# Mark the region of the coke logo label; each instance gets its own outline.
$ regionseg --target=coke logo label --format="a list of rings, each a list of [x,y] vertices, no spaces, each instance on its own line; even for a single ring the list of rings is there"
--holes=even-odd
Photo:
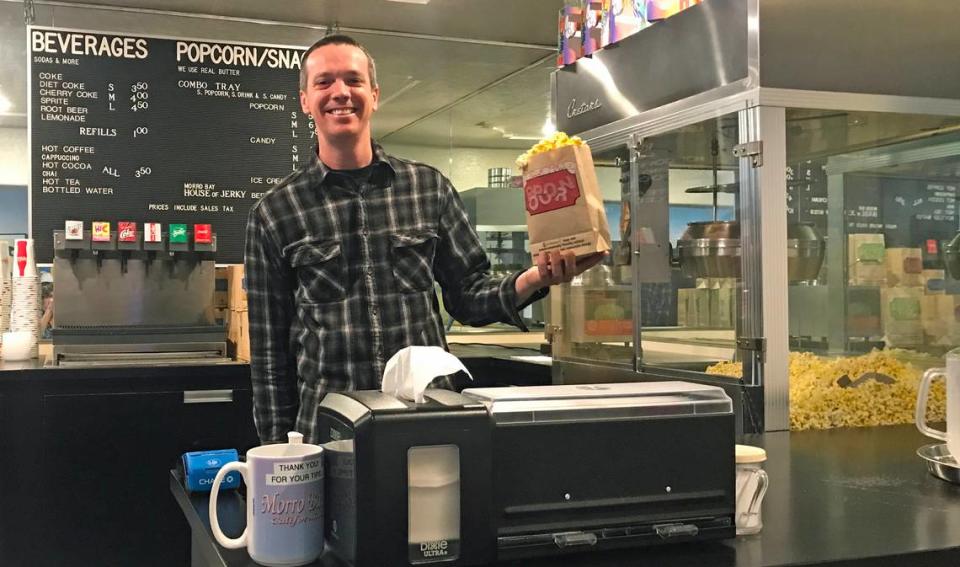
[[[120,240],[131,240],[135,239],[135,231],[129,228],[125,228],[120,230],[119,235]]]
[[[579,188],[576,175],[568,170],[564,169],[529,179],[524,185],[525,206],[530,215],[535,215],[574,205],[580,196]]]

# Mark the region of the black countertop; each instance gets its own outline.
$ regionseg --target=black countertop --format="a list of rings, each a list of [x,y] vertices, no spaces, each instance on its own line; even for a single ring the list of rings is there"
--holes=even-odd
[[[26,381],[74,380],[87,378],[128,380],[141,378],[146,379],[174,377],[187,375],[229,378],[233,378],[249,382],[249,364],[232,361],[218,364],[188,365],[161,364],[141,365],[85,367],[71,366],[60,367],[43,365],[37,359],[27,361],[0,361],[0,386]]]
[[[960,488],[930,476],[915,450],[928,442],[912,425],[820,431],[767,433],[749,441],[767,448],[770,487],[763,505],[764,530],[759,534],[722,542],[672,545],[503,563],[512,567],[585,566],[687,567],[694,564],[724,567],[774,567],[809,565],[855,567],[952,566],[960,565]],[[209,529],[207,494],[188,495],[176,473],[171,472],[170,488],[192,529],[194,565],[225,567],[256,566],[244,550],[226,550],[215,543]],[[229,536],[239,535],[244,521],[244,503],[238,493],[224,493],[219,502],[222,526]],[[315,565],[336,565],[328,557]]]
[[[156,364],[104,366],[58,366],[46,365],[39,359],[20,361],[9,361],[0,359],[0,380],[59,378],[69,376],[96,376],[103,377],[126,376],[156,376],[182,373],[186,370],[193,372],[204,370],[220,375],[239,373],[249,377],[249,364],[245,362],[230,361],[217,364]],[[515,361],[514,356],[535,356],[540,354],[537,350],[530,348],[475,344],[454,344],[450,345],[451,353],[464,360],[485,359],[512,360],[523,365],[523,361]]]

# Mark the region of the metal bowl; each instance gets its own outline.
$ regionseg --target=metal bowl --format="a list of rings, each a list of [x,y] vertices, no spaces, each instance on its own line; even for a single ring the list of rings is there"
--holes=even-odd
[[[738,221],[703,221],[688,223],[686,230],[680,238],[680,243],[686,240],[709,239],[740,239],[740,225]]]
[[[954,457],[950,453],[945,444],[932,444],[924,446],[917,450],[917,454],[925,461],[929,472],[935,476],[942,479],[955,484],[960,484],[960,465]]]
[[[822,265],[825,253],[825,242],[812,223],[790,223],[788,227],[788,238],[787,242],[788,254],[788,278],[791,282],[815,280],[818,276]]]
[[[740,277],[741,273],[740,256],[741,252],[739,223],[735,221],[716,221],[714,222],[697,222],[689,223],[686,230],[677,243],[678,252],[682,270],[686,275],[694,277]]]
[[[741,277],[741,252],[740,225],[737,221],[689,222],[687,229],[677,243],[678,252],[682,269],[686,275],[694,277]],[[819,274],[825,254],[825,242],[812,223],[790,223],[788,227],[788,278],[791,282],[815,280]]]

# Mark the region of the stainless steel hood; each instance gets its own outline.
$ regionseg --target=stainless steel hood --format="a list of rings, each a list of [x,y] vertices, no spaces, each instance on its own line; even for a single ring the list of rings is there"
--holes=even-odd
[[[707,0],[554,73],[554,105],[558,129],[574,134],[604,126],[629,128],[641,114],[690,98],[718,99],[760,88],[774,94],[776,90],[844,93],[942,99],[960,99],[960,74],[941,72],[960,66],[960,54],[953,47],[956,21],[960,21],[960,2],[873,0],[866,2],[839,2],[832,0]]]

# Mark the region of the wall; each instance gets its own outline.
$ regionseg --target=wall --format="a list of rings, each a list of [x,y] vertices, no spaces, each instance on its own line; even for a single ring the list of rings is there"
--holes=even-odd
[[[27,198],[25,188],[29,182],[29,170],[27,144],[27,131],[23,128],[0,128],[0,235],[23,234],[27,233]]]
[[[15,185],[26,186],[29,182],[29,169],[27,145],[27,132],[25,128],[0,128],[0,185]]]
[[[510,168],[517,174],[514,162],[523,150],[507,149],[459,148],[404,145],[384,143],[384,149],[395,156],[413,160],[428,164],[436,168],[449,178],[458,191],[463,191],[471,188],[487,186],[487,170],[491,168]]]

